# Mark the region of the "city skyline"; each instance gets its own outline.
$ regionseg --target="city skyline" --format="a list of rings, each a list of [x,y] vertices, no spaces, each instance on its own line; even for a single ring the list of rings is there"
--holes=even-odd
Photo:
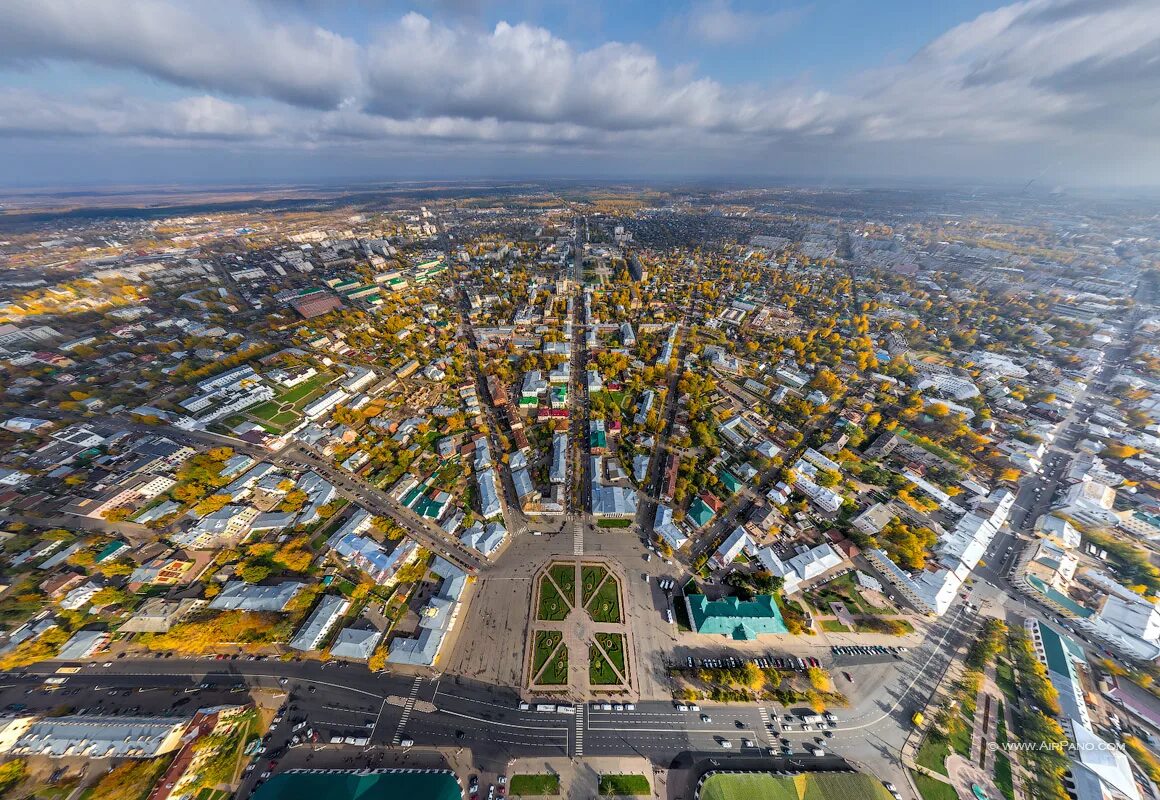
[[[158,3],[10,2],[0,9],[0,183],[10,186],[163,183],[259,183],[352,179],[367,180],[578,177],[606,179],[793,178],[835,184],[864,180],[1099,186],[1153,186],[1160,182],[1160,154],[1150,132],[1155,128],[1160,9],[1143,1],[1039,0],[1010,4],[970,2],[937,9],[905,0],[872,8],[852,3],[745,3],[734,0],[617,6],[603,4],[448,2],[326,4],[316,2]]]

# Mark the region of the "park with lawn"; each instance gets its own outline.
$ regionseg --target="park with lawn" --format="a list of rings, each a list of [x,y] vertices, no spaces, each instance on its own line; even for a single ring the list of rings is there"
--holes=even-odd
[[[604,623],[618,623],[622,621],[619,584],[615,576],[602,567],[589,567],[584,567],[583,604],[593,621]]]
[[[602,796],[652,796],[652,791],[648,778],[644,775],[634,774],[607,774],[600,776],[599,785],[599,791]]]
[[[533,674],[538,674],[543,666],[556,651],[562,643],[562,634],[557,631],[542,630],[536,632],[533,653]]]
[[[267,428],[275,428],[277,432],[282,432],[296,424],[303,417],[303,410],[310,404],[325,394],[329,383],[335,378],[330,373],[320,373],[295,386],[290,387],[276,394],[274,398],[246,411],[245,415]]]
[[[534,658],[544,657],[540,667],[533,672],[533,685],[544,686],[558,686],[567,685],[569,676],[568,663],[568,648],[560,642],[555,648],[534,651]]]
[[[572,599],[574,595],[574,577],[570,585],[572,592],[566,595],[561,590],[557,583],[553,579],[550,571],[541,576],[539,584],[536,620],[545,621],[563,621],[572,610]]]
[[[532,690],[568,685],[577,692],[593,691],[602,694],[617,694],[634,688],[629,652],[632,647],[631,635],[624,620],[621,592],[622,580],[614,564],[597,558],[568,560],[558,559],[546,563],[536,574],[526,643],[525,670],[528,688]],[[573,660],[569,671],[569,656]]]
[[[540,774],[519,774],[511,776],[508,786],[510,795],[516,797],[532,797],[555,796],[560,794],[560,779],[558,775],[547,773]]]
[[[624,649],[624,638],[621,634],[597,633],[589,649],[590,683],[594,686],[603,686],[627,684],[626,663]]]
[[[700,800],[853,800],[892,800],[891,795],[877,779],[868,775],[853,773],[804,773],[787,777],[758,772],[750,773],[710,773],[703,780],[699,794]]]

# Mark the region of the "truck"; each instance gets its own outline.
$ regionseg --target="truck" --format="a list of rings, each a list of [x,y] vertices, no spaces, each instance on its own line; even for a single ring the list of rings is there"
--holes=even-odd
[[[825,718],[820,714],[808,714],[801,717],[802,721],[806,723],[813,724],[821,723],[825,721]]]
[[[556,711],[556,704],[537,704],[534,711],[541,712],[551,713]]]
[[[574,706],[570,705],[561,704],[556,707],[556,712],[560,714],[574,715],[576,712]]]

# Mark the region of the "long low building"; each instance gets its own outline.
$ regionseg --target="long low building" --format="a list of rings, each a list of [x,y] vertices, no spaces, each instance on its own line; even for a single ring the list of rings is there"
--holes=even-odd
[[[934,549],[934,558],[929,561],[924,569],[913,575],[902,569],[881,549],[868,549],[863,552],[870,561],[908,602],[923,612],[940,616],[949,610],[960,587],[980,560],[1000,528],[1006,523],[1016,496],[1007,489],[997,489],[971,512],[964,516],[950,533],[940,539]]]
[[[209,607],[215,610],[235,610],[255,612],[282,612],[305,584],[295,581],[285,581],[279,584],[267,586],[256,585],[238,581],[228,581],[218,595],[210,602]]]
[[[53,718],[23,717],[0,720],[0,752],[14,756],[44,756],[52,758],[77,757],[100,758],[151,758],[177,750],[190,721],[190,717],[124,717],[85,715],[70,715]]]
[[[407,664],[419,666],[434,666],[449,633],[454,629],[460,610],[460,601],[467,584],[467,576],[464,571],[440,557],[435,557],[430,570],[443,579],[439,589],[421,612],[419,625],[420,629],[415,638],[396,638],[391,641],[387,661],[394,664]]]
[[[715,601],[708,600],[703,594],[685,595],[686,608],[692,629],[697,633],[720,635],[743,641],[756,639],[760,635],[789,633],[779,609],[772,595],[759,595],[749,601],[742,601],[734,596]]]
[[[331,629],[342,617],[349,607],[349,602],[343,598],[335,595],[325,595],[289,643],[289,647],[302,651],[308,651],[318,649]]]

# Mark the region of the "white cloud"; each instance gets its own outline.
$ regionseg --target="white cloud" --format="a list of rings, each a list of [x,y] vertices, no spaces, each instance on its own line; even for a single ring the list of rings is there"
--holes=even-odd
[[[71,100],[63,100],[37,92],[0,89],[0,134],[42,137],[69,136],[101,136],[123,138],[156,138],[181,141],[210,140],[229,141],[255,140],[276,135],[280,126],[270,117],[253,114],[243,106],[207,95],[186,97],[175,101],[161,102],[144,100],[110,92],[91,93]]]
[[[1019,148],[1039,146],[1096,165],[1114,141],[1118,159],[1136,154],[1160,174],[1153,133],[1160,125],[1160,6],[1150,0],[1028,0],[986,13],[939,36],[904,63],[863,73],[826,92],[803,84],[730,86],[686,68],[667,68],[657,54],[635,43],[610,42],[585,50],[534,24],[502,22],[487,30],[466,22],[441,22],[413,12],[395,20],[360,44],[288,13],[275,17],[269,0],[185,4],[172,0],[10,0],[0,5],[0,59],[30,69],[45,61],[91,64],[134,72],[197,93],[168,103],[116,93],[105,96],[0,90],[0,133],[8,136],[83,135],[314,149],[335,144],[409,146],[419,155],[438,147],[476,145],[479,153],[519,154],[520,148],[621,157],[631,153],[678,168],[700,156],[763,164],[780,153],[823,160],[838,153],[893,151],[908,167],[925,159],[932,171],[966,169],[965,163],[939,161],[948,151],[998,163]],[[788,21],[737,10],[722,0],[695,6],[684,20],[708,42],[735,42],[757,31],[771,36]]]
[[[315,107],[332,107],[359,89],[359,49],[355,43],[326,29],[307,24],[287,24],[263,14],[243,0],[231,3],[220,0],[204,0],[188,6],[162,0],[6,0],[0,4],[0,59],[9,61],[61,59],[134,70],[176,85],[252,97],[268,97],[294,104]]]
[[[718,46],[772,38],[782,35],[798,25],[809,9],[804,7],[778,10],[770,12],[742,10],[735,9],[730,0],[706,0],[694,4],[686,13],[677,19],[677,28],[686,35],[709,45]]]

